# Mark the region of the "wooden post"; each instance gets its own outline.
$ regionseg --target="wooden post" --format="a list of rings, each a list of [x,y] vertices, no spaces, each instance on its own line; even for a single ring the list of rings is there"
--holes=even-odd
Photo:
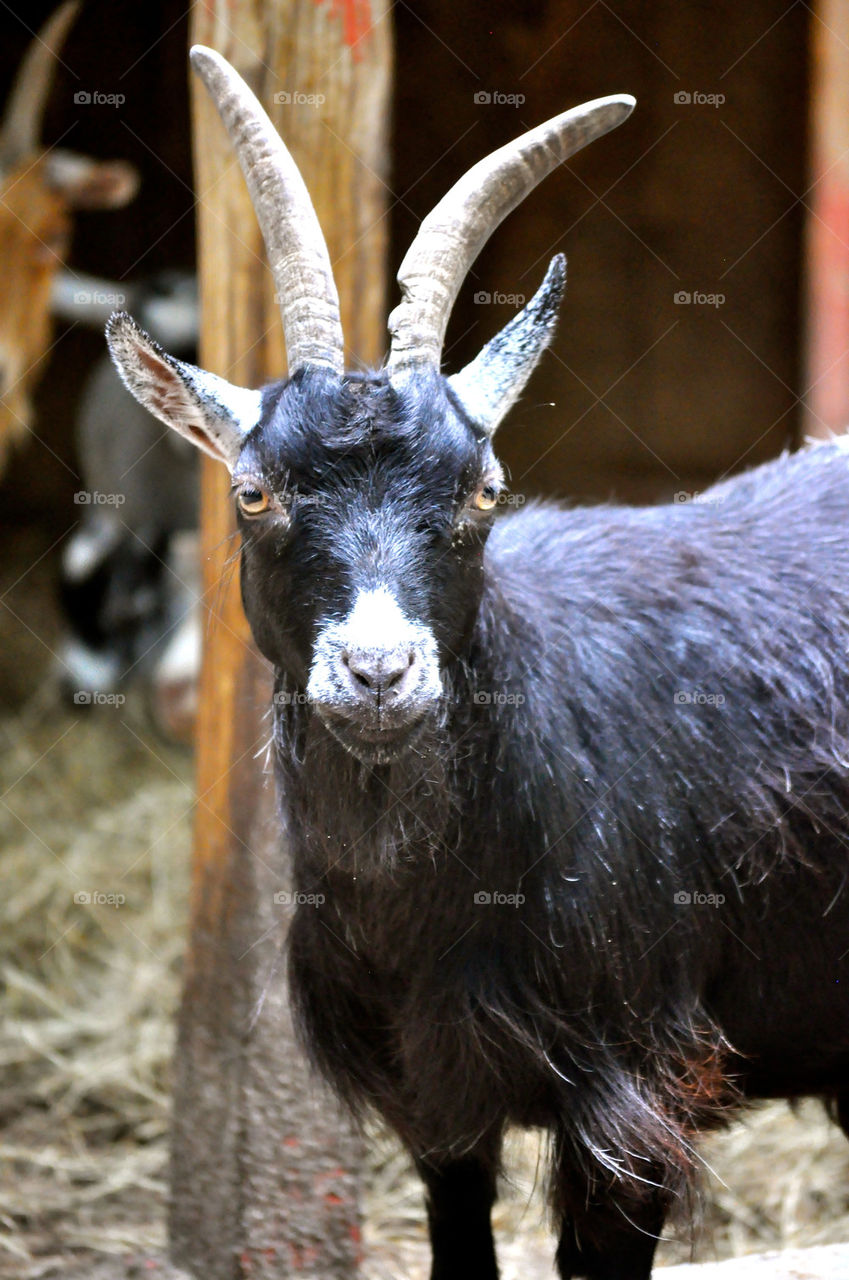
[[[809,211],[806,228],[807,310],[806,412],[803,427],[806,435],[821,436],[844,432],[849,426],[849,11],[843,0],[820,0],[813,8],[809,185],[806,202]]]
[[[176,1262],[204,1280],[311,1275],[326,1280],[355,1274],[359,1257],[358,1144],[333,1102],[305,1064],[295,1040],[285,998],[284,945],[287,910],[274,896],[291,888],[287,856],[276,815],[272,781],[264,762],[269,729],[270,675],[252,645],[239,600],[233,520],[225,470],[204,458],[202,482],[202,529],[207,617],[198,732],[198,794],[190,935],[178,1036],[172,1154],[171,1249]],[[231,61],[262,100],[300,167],[325,232],[340,293],[344,331],[352,356],[370,364],[381,359],[385,342],[385,184],[391,47],[387,0],[264,0],[208,0],[192,10],[192,40],[215,48]],[[273,284],[243,178],[223,128],[201,85],[194,83],[193,100],[202,315],[201,364],[245,386],[256,386],[285,372],[285,352]]]

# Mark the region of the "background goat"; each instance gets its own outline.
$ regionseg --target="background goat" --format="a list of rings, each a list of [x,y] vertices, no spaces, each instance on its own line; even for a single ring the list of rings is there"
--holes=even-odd
[[[197,453],[183,438],[165,430],[126,392],[106,352],[88,375],[75,422],[75,443],[81,486],[77,494],[79,523],[63,546],[59,573],[60,591],[67,629],[61,652],[62,685],[79,706],[129,680],[144,677],[156,726],[170,738],[188,742],[193,735],[200,656]],[[54,312],[88,323],[102,323],[100,299],[123,291],[151,334],[182,357],[193,358],[197,341],[197,294],[194,274],[167,270],[129,287],[108,281],[87,281],[91,304],[80,305],[73,278],[60,280],[54,292]]]
[[[0,310],[0,468],[11,443],[25,432],[31,415],[30,394],[49,344],[51,287],[54,274],[69,250],[73,210],[121,207],[132,198],[138,185],[135,169],[124,162],[103,162],[55,147],[45,152],[40,145],[41,122],[53,78],[55,63],[79,6],[72,0],[58,8],[32,42],[12,87],[0,131],[0,262],[3,266],[3,306]]]
[[[230,468],[243,537],[242,593],[256,641],[276,669],[274,740],[281,801],[301,897],[289,937],[292,991],[313,1056],[356,1112],[375,1105],[410,1148],[427,1187],[435,1280],[491,1280],[497,1273],[489,1220],[505,1125],[542,1124],[552,1133],[550,1196],[559,1221],[558,1272],[598,1280],[647,1280],[666,1212],[689,1185],[698,1130],[721,1122],[744,1097],[816,1093],[831,1099],[849,1129],[849,893],[843,824],[849,795],[849,547],[849,460],[838,444],[821,445],[717,486],[709,502],[648,509],[534,507],[496,520],[504,484],[491,437],[550,340],[565,281],[563,258],[555,258],[538,293],[462,373],[445,379],[438,368],[448,314],[466,271],[495,225],[560,161],[628,116],[631,98],[604,98],[549,121],[473,167],[426,219],[399,272],[403,300],[390,317],[391,347],[385,370],[347,375],[329,258],[299,173],[252,94],[218,54],[198,49],[192,55],[235,143],[257,209],[281,302],[291,376],[261,392],[244,390],[167,355],[124,314],[109,322],[110,349],[127,386],[150,410]]]

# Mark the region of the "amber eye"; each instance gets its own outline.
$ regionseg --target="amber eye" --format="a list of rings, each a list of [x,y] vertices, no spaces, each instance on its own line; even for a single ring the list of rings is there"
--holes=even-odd
[[[237,494],[238,505],[245,515],[252,516],[261,514],[268,510],[270,503],[270,497],[268,493],[261,489],[252,485],[246,485],[239,490]]]
[[[488,512],[494,509],[497,504],[500,495],[498,487],[492,482],[486,482],[478,488],[473,498],[473,504],[480,511]]]

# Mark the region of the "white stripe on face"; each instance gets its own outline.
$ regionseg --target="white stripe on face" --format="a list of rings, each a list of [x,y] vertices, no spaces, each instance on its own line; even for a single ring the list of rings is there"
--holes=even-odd
[[[411,647],[433,640],[429,629],[408,620],[394,595],[384,586],[374,589],[358,592],[351,610],[341,626],[344,631],[344,642],[347,647],[366,653],[376,650],[392,650],[407,645]]]

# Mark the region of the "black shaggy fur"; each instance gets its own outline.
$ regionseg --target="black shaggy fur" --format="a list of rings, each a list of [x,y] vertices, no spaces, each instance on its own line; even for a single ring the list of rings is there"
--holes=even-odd
[[[236,472],[270,488],[291,513],[287,526],[244,519],[243,596],[257,640],[278,671],[274,739],[284,820],[292,842],[297,890],[324,900],[297,908],[290,936],[291,986],[308,1048],[356,1114],[374,1106],[394,1127],[415,1157],[428,1189],[435,1280],[489,1280],[497,1275],[489,1223],[502,1132],[508,1123],[543,1125],[553,1136],[550,1187],[561,1233],[557,1257],[561,1277],[646,1280],[665,1215],[695,1172],[694,1139],[748,1097],[818,1093],[849,1115],[849,860],[845,833],[849,778],[849,452],[836,444],[817,445],[720,484],[702,502],[646,509],[533,507],[494,518],[468,514],[467,498],[495,460],[439,378],[403,397],[378,376],[343,379],[313,371],[267,393],[264,419],[249,438]],[[413,746],[387,765],[366,766],[332,737],[305,697],[317,627],[346,613],[355,589],[383,584],[438,637],[444,688],[441,705]]]

